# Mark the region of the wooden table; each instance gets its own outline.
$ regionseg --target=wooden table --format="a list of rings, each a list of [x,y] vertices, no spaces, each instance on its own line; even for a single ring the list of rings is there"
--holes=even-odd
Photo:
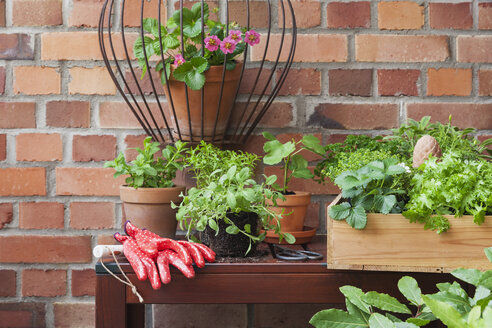
[[[196,269],[196,277],[191,280],[187,279],[177,270],[171,270],[172,280],[169,285],[162,286],[160,290],[154,291],[148,281],[138,281],[130,266],[124,257],[118,259],[122,268],[144,299],[144,304],[219,304],[223,303],[248,304],[261,304],[272,303],[276,304],[295,303],[344,303],[344,298],[338,288],[344,285],[354,285],[366,291],[371,290],[388,293],[395,296],[400,295],[396,286],[399,279],[404,275],[411,275],[418,280],[423,292],[435,292],[435,283],[453,280],[449,274],[423,273],[371,272],[340,270],[327,270],[325,261],[287,262],[273,259],[269,253],[260,258],[242,260],[236,263],[222,262],[208,264],[204,269]],[[96,266],[97,281],[96,292],[96,328],[133,327],[144,327],[144,307],[130,289],[107,273],[99,262]],[[319,236],[309,245],[309,249],[326,254],[326,238]],[[104,263],[114,274],[119,272],[112,258],[106,258]]]

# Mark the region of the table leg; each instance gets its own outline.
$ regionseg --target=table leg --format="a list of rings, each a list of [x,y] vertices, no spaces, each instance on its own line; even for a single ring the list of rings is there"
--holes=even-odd
[[[126,300],[126,286],[110,275],[97,275],[96,286],[96,328],[126,328],[127,311]]]
[[[128,304],[127,307],[127,328],[143,328],[145,324],[145,305],[143,304]]]

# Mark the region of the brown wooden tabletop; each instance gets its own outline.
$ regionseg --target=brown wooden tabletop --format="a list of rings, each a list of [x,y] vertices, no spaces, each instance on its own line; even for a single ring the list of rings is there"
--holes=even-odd
[[[323,260],[289,262],[274,259],[266,246],[262,245],[259,249],[260,257],[240,259],[220,259],[215,263],[207,264],[205,268],[195,269],[196,275],[194,279],[186,279],[177,269],[171,268],[172,279],[170,284],[164,285],[158,290],[152,290],[149,281],[139,281],[124,257],[118,257],[121,267],[135,286],[146,304],[209,304],[232,303],[246,304],[277,303],[344,303],[344,297],[339,291],[340,286],[353,285],[366,291],[373,290],[398,296],[397,283],[403,275],[410,275],[417,279],[424,292],[435,292],[435,283],[453,280],[450,274],[352,271],[348,270],[327,270],[326,265],[326,236],[317,236],[309,245],[309,249],[323,254]],[[126,286],[107,273],[100,263],[96,263],[97,280],[96,303],[96,324],[97,328],[108,327],[143,327],[144,308],[135,295],[131,292],[131,288]],[[103,263],[114,273],[121,275],[112,258],[106,258]]]

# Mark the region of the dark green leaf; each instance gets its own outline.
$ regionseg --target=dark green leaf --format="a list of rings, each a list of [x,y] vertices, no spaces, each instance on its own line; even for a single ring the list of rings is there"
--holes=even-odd
[[[430,320],[427,320],[419,318],[409,318],[405,321],[412,324],[415,326],[419,326],[417,327],[428,325],[426,324],[430,323]]]
[[[338,309],[331,309],[327,310],[324,310],[317,313],[310,319],[309,323],[317,328],[344,328],[348,327],[357,328],[368,328],[367,324],[361,319],[357,317],[353,316],[346,312]]]
[[[384,214],[389,214],[392,209],[397,202],[395,195],[375,195],[374,198],[374,206],[376,210],[377,211]]]
[[[348,217],[350,213],[351,205],[347,202],[343,202],[343,203],[336,205],[330,206],[329,211],[329,217],[335,220],[343,220]]]
[[[376,291],[370,291],[365,294],[362,298],[362,300],[371,305],[385,311],[389,311],[398,313],[402,313],[411,314],[411,312],[406,305],[402,304],[395,298],[387,294],[375,292]]]
[[[392,321],[383,315],[379,313],[372,313],[369,319],[369,322],[370,328],[394,328],[394,325]]]
[[[359,288],[347,285],[348,286],[344,286],[340,287],[340,290],[345,297],[352,303],[364,312],[368,313],[369,314],[371,313],[371,309],[369,305],[362,300],[363,295],[364,297],[364,292],[360,289]]]
[[[370,314],[367,313],[363,311],[356,306],[347,298],[345,300],[347,310],[349,313],[349,314],[362,320],[368,325],[369,324],[369,320]]]
[[[467,324],[461,315],[453,306],[441,301],[433,299],[431,295],[423,295],[423,300],[425,304],[429,307],[434,315],[438,318],[446,325],[450,328],[467,328]]]
[[[196,70],[197,72],[202,73],[207,69],[208,65],[208,61],[203,57],[199,56],[200,57],[195,57],[191,59],[191,62],[193,66]]]
[[[193,69],[193,65],[190,63],[192,62],[185,62],[174,70],[173,73],[174,78],[176,78],[176,80],[184,82],[188,73],[192,71]]]
[[[354,228],[359,230],[364,229],[367,223],[367,215],[364,208],[362,206],[358,205],[350,209],[349,215],[347,216],[346,220],[348,224]]]
[[[185,83],[193,90],[200,90],[203,86],[205,83],[205,75],[195,70],[190,70],[192,71],[189,71],[185,78]]]

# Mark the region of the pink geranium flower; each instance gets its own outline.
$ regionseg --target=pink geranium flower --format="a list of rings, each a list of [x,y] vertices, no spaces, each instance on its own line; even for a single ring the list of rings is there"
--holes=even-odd
[[[220,40],[217,36],[213,35],[212,36],[206,37],[204,41],[205,43],[205,48],[208,50],[213,52],[214,51],[218,50],[220,44]]]
[[[252,46],[253,46],[259,43],[260,41],[260,34],[254,30],[250,30],[245,33],[245,42]]]
[[[228,54],[233,53],[236,47],[236,42],[230,37],[226,37],[222,42],[220,45],[220,48],[224,54]]]
[[[184,58],[181,54],[177,54],[175,57],[174,65],[178,67],[184,63],[186,62]]]
[[[242,31],[236,30],[231,30],[229,33],[229,37],[235,41],[237,43],[241,41],[242,41],[241,32]]]

